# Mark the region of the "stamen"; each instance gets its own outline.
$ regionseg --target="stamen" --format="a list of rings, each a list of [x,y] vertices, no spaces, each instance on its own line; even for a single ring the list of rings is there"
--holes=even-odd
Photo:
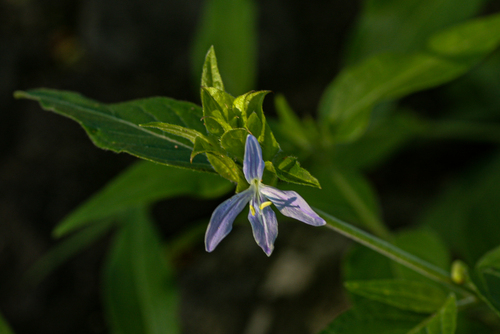
[[[255,216],[256,212],[255,213],[255,209],[252,204],[249,205],[252,216]]]
[[[272,205],[272,202],[268,201],[265,201],[267,202],[263,202],[259,207],[261,211],[262,210],[266,207]]]

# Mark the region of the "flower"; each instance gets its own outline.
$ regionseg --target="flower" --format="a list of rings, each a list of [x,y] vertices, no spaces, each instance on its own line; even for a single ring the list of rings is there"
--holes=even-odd
[[[212,214],[205,236],[205,245],[208,252],[213,251],[223,238],[231,231],[234,220],[249,202],[250,204],[248,218],[251,224],[255,241],[269,257],[274,249],[274,242],[278,234],[276,214],[269,206],[273,203],[283,215],[296,219],[313,226],[321,226],[327,223],[317,215],[300,195],[294,191],[283,191],[261,183],[262,176],[265,166],[262,156],[262,151],[257,139],[251,134],[247,135],[243,166],[244,175],[251,187],[233,196],[219,205]]]

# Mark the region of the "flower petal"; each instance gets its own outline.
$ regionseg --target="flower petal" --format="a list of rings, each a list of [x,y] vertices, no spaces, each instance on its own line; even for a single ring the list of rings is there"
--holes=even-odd
[[[278,232],[278,225],[276,215],[270,207],[265,207],[261,210],[258,205],[254,198],[251,198],[250,204],[254,209],[255,215],[252,214],[252,210],[250,210],[248,217],[252,227],[254,238],[257,243],[263,250],[269,257],[274,249],[274,242],[277,236]]]
[[[265,185],[261,185],[260,188],[261,193],[265,195],[278,209],[283,215],[299,220],[307,224],[315,226],[321,226],[327,223],[319,215],[315,213],[303,198],[295,191],[284,191]]]
[[[262,151],[260,145],[258,141],[254,136],[249,134],[247,137],[246,142],[245,152],[243,164],[243,171],[246,179],[248,183],[251,183],[253,179],[261,180],[263,173],[265,165],[262,156]]]
[[[205,241],[206,250],[209,252],[213,251],[223,238],[231,231],[233,222],[236,217],[243,209],[250,200],[253,192],[251,188],[248,189],[233,196],[219,205],[214,211],[212,215],[206,232]]]

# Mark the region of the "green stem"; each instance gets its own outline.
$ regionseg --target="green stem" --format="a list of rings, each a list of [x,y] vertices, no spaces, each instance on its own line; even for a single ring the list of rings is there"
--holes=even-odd
[[[425,276],[446,286],[452,290],[468,296],[473,293],[461,286],[456,285],[452,280],[448,272],[413,255],[402,250],[388,242],[371,235],[366,232],[336,218],[318,209],[314,208],[326,221],[328,227],[357,242],[362,244],[391,259]]]

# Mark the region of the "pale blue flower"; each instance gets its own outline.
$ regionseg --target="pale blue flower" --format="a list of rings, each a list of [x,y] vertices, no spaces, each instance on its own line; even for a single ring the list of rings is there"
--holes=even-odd
[[[257,139],[252,135],[247,135],[243,167],[244,175],[251,187],[233,196],[219,205],[213,213],[205,235],[205,245],[208,252],[213,251],[223,238],[231,231],[233,222],[238,214],[250,203],[248,218],[251,224],[255,240],[269,257],[274,249],[274,242],[278,233],[276,214],[269,206],[273,203],[283,215],[296,219],[313,226],[321,226],[327,223],[316,214],[301,196],[294,191],[284,191],[262,184],[261,181],[265,165],[262,156],[262,151]]]

